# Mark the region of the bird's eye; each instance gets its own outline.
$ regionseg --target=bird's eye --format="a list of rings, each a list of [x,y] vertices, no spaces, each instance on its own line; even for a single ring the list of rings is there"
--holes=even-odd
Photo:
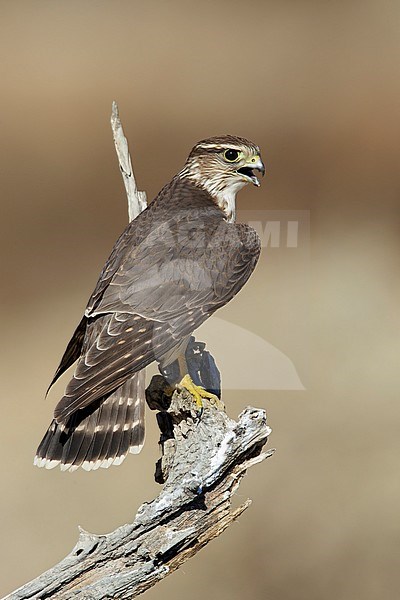
[[[238,150],[234,149],[228,149],[224,151],[224,158],[229,162],[234,162],[238,160],[240,155],[240,153]]]

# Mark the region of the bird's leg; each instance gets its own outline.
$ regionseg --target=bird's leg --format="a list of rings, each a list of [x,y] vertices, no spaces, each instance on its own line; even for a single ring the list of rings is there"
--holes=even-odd
[[[177,360],[179,365],[180,374],[182,378],[177,387],[185,388],[195,399],[196,404],[201,413],[203,410],[203,399],[207,399],[212,405],[221,410],[225,410],[225,406],[218,396],[209,392],[201,386],[195,384],[190,376],[186,360],[184,354],[180,354]]]

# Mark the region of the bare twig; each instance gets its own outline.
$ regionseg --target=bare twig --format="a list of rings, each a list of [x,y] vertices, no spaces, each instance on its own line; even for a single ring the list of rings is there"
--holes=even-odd
[[[114,100],[112,104],[111,123],[115,147],[119,162],[119,166],[124,183],[128,200],[128,205],[129,221],[132,221],[141,212],[147,207],[146,192],[138,190],[135,179],[127,140],[124,134],[119,115],[118,106]]]

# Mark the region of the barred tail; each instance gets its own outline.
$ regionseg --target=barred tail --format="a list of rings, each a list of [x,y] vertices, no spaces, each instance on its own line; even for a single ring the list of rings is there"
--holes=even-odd
[[[120,465],[128,452],[138,453],[143,446],[145,431],[144,420],[145,398],[145,373],[143,369],[135,374],[116,390],[104,399],[99,400],[84,408],[73,413],[66,424],[59,424],[53,420],[38,448],[34,461],[35,466],[51,469],[59,464],[62,470],[74,471],[80,466],[86,470],[94,470],[100,467],[106,468],[113,464]]]

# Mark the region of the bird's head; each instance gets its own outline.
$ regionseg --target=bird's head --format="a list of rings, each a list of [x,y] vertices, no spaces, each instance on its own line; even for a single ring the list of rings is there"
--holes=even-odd
[[[252,183],[257,186],[261,184],[253,171],[258,171],[264,176],[265,168],[260,155],[260,148],[246,139],[229,135],[224,136],[208,138],[197,143],[191,151],[184,167],[178,176],[190,179],[199,186],[207,190],[225,214],[228,221],[235,221],[235,197],[237,192],[248,183]]]

